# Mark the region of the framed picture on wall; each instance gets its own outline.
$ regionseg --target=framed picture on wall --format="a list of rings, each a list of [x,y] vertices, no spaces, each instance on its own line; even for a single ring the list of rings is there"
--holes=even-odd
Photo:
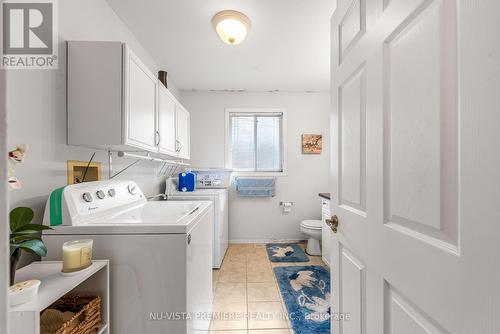
[[[100,162],[93,162],[89,163],[85,161],[67,160],[67,181],[68,185],[73,184],[85,182],[97,181],[101,181],[101,172],[102,168]]]
[[[321,154],[322,152],[322,135],[320,134],[303,134],[302,137],[302,153],[305,154]]]

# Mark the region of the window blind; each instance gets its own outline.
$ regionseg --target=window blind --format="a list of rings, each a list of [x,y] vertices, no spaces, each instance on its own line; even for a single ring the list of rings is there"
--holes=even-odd
[[[230,145],[229,150],[232,169],[239,171],[283,172],[283,132],[282,125],[283,113],[229,113],[229,119]]]

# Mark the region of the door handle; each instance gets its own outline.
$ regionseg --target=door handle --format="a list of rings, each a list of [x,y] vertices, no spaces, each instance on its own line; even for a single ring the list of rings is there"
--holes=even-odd
[[[337,215],[335,215],[330,218],[332,219],[326,219],[326,224],[330,227],[333,232],[333,233],[337,233],[338,225],[339,225],[339,221]]]

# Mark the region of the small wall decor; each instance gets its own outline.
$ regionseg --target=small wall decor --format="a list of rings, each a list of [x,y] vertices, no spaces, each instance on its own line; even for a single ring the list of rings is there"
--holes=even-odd
[[[73,184],[85,182],[97,181],[101,181],[101,172],[102,168],[100,162],[91,162],[85,161],[67,160],[67,181],[68,185]],[[85,180],[83,178],[85,173]],[[88,166],[87,172],[85,172]]]
[[[321,154],[322,150],[322,135],[320,134],[303,134],[302,137],[302,153],[305,154]]]
[[[16,177],[15,170],[16,165],[23,162],[25,156],[28,149],[28,145],[24,144],[17,145],[15,150],[10,151],[8,154],[8,181],[9,189],[13,190],[17,190],[21,188],[22,184],[20,180]]]

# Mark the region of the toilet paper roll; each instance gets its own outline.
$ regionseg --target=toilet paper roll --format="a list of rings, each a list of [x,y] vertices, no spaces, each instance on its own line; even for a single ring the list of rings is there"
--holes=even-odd
[[[283,207],[283,211],[284,213],[288,213],[291,212],[292,206],[293,204],[290,202],[284,202],[282,206]]]

